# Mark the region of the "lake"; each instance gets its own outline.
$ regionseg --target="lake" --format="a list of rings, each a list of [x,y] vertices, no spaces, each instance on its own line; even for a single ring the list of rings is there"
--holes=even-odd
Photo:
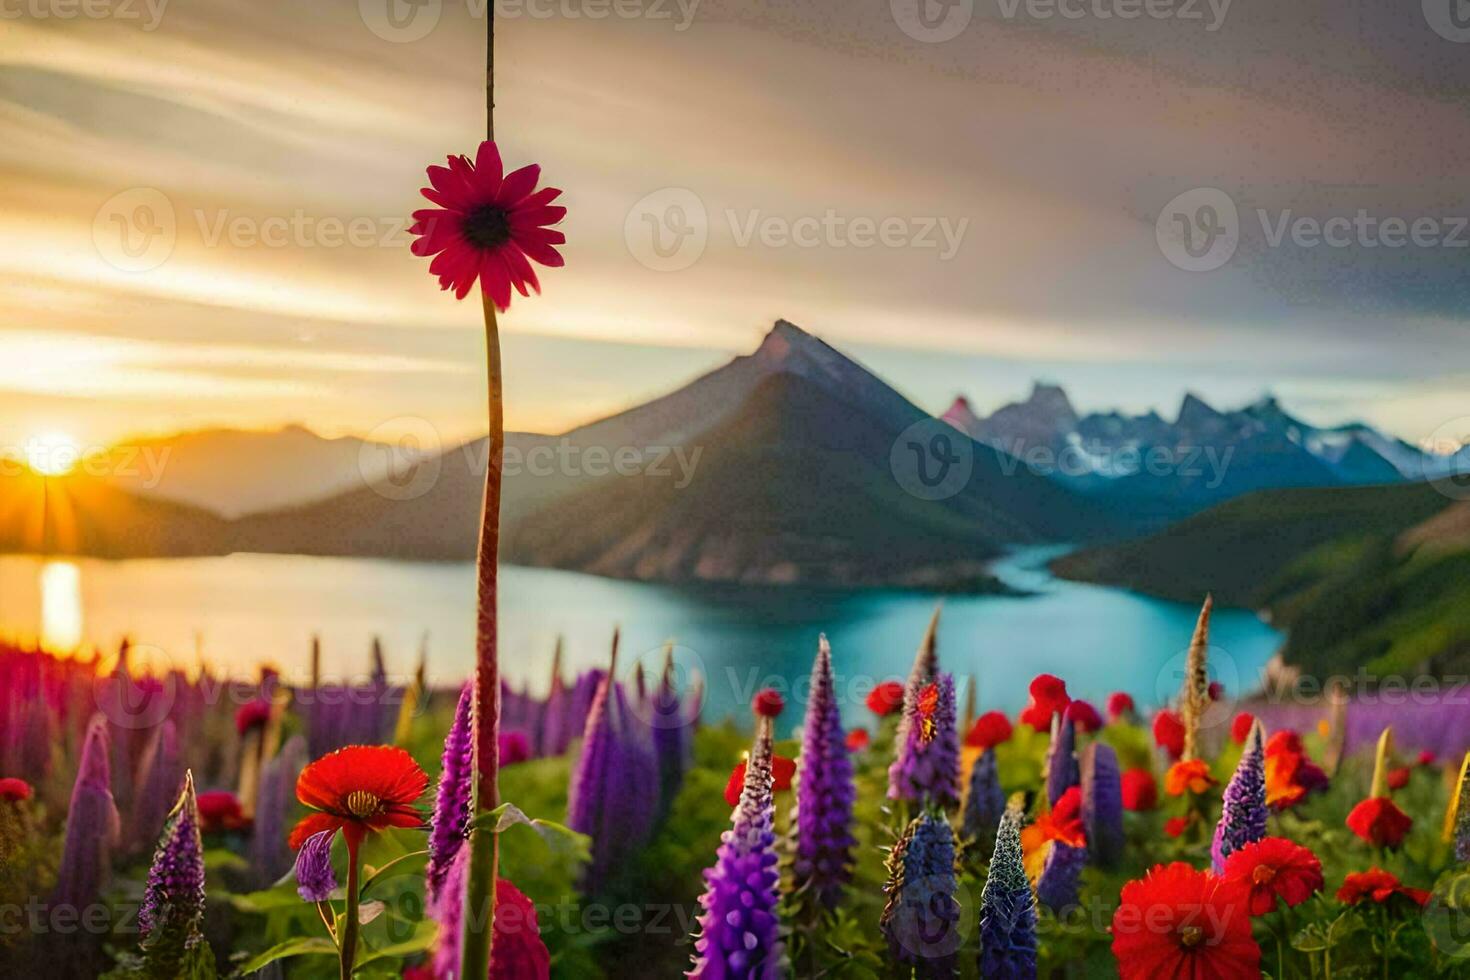
[[[888,590],[846,592],[775,588],[689,588],[618,581],[567,572],[509,566],[502,570],[502,669],[513,682],[544,691],[556,637],[563,636],[569,669],[605,663],[614,624],[624,631],[619,674],[639,660],[655,671],[671,638],[681,670],[698,671],[707,679],[707,717],[720,717],[742,706],[762,685],[783,688],[800,705],[819,633],[829,636],[845,711],[856,721],[873,682],[905,675],[936,602],[943,602],[938,648],[943,668],[977,680],[980,706],[1012,712],[1025,704],[1028,680],[1043,670],[1065,677],[1073,694],[1101,705],[1110,691],[1127,690],[1142,705],[1161,703],[1177,691],[1197,609],[1105,587],[1060,581],[1049,576],[1044,565],[1065,548],[1020,550],[993,566],[1001,580],[1033,594],[1022,596],[943,596]],[[431,681],[447,685],[467,676],[472,661],[474,574],[470,565],[242,554],[219,558],[111,561],[0,557],[0,623],[6,631],[68,649],[80,643],[112,649],[125,633],[150,661],[193,667],[200,651],[217,668],[245,675],[260,661],[272,662],[293,680],[308,676],[310,636],[321,635],[325,675],[364,676],[372,636],[382,637],[390,672],[407,677],[426,641]],[[1213,620],[1211,662],[1216,676],[1234,693],[1252,687],[1282,636],[1246,610],[1219,610]]]

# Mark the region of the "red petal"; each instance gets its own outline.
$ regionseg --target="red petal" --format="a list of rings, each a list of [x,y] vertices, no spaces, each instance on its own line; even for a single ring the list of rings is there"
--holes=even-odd
[[[346,822],[341,818],[325,813],[312,813],[301,820],[290,833],[287,844],[294,850],[299,849],[308,838],[319,832],[330,830],[340,830]]]
[[[489,185],[498,187],[503,177],[503,165],[501,156],[494,141],[486,140],[481,143],[476,155],[475,170],[477,183],[482,186]]]
[[[532,227],[556,224],[565,218],[568,209],[562,206],[545,206],[528,209],[518,209],[510,213],[508,223],[512,229],[517,230]]]
[[[494,203],[509,208],[528,196],[534,189],[540,174],[540,167],[536,163],[521,168],[506,176],[494,198]]]
[[[511,296],[511,285],[509,269],[496,250],[487,253],[481,258],[480,273],[481,287],[486,290],[498,310],[503,312],[508,308]]]
[[[565,261],[562,255],[549,245],[533,240],[517,242],[529,258],[549,267],[562,267]]]

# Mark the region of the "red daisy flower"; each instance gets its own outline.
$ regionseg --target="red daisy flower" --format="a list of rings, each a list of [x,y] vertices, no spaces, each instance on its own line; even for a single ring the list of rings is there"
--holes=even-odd
[[[1230,733],[1233,741],[1237,744],[1244,744],[1248,737],[1255,720],[1254,716],[1248,712],[1239,712],[1233,720]]]
[[[868,731],[864,728],[854,728],[847,733],[846,740],[846,746],[849,752],[856,752],[866,748],[870,742],[870,736]]]
[[[1166,773],[1165,786],[1166,792],[1172,796],[1182,796],[1186,791],[1198,795],[1207,792],[1210,787],[1218,783],[1211,774],[1207,763],[1198,759],[1175,762]]]
[[[206,833],[242,829],[250,825],[250,820],[244,816],[242,805],[234,793],[222,789],[197,793],[196,802],[200,814],[201,830]]]
[[[1169,837],[1177,838],[1184,834],[1191,822],[1188,816],[1180,816],[1169,818],[1164,825],[1164,831]]]
[[[1424,749],[1418,754],[1417,761],[1420,766],[1430,766],[1436,761],[1436,755],[1432,750]]]
[[[965,745],[988,750],[1011,739],[1013,733],[1013,727],[1005,714],[999,711],[990,711],[978,717],[965,737]]]
[[[1183,862],[1155,866],[1144,878],[1124,885],[1112,924],[1112,949],[1118,963],[1121,980],[1161,980],[1208,977],[1217,980],[1243,980],[1260,977],[1260,949],[1252,935],[1251,920],[1245,909],[1245,891],[1241,885],[1203,873]]]
[[[773,754],[772,761],[773,791],[790,790],[796,771],[795,760]],[[744,786],[747,762],[743,759],[733,769],[725,790],[725,800],[732,807],[737,806]]]
[[[429,271],[438,277],[442,290],[454,286],[456,298],[464,299],[477,280],[502,312],[509,306],[513,286],[523,297],[540,288],[531,260],[550,267],[562,267],[564,259],[554,246],[565,244],[565,234],[548,227],[564,219],[566,208],[550,204],[562,191],[554,188],[535,189],[540,173],[539,165],[529,165],[504,176],[501,156],[494,141],[483,141],[473,162],[463,155],[449,156],[447,167],[430,166],[427,171],[431,187],[421,188],[422,195],[439,207],[415,211],[410,232],[418,236],[410,248],[414,255],[434,256]]]
[[[1074,700],[1066,708],[1065,717],[1073,721],[1077,729],[1087,733],[1097,732],[1102,726],[1103,722],[1099,713],[1089,702],[1082,700]]]
[[[1431,893],[1423,890],[1402,886],[1398,878],[1390,873],[1373,866],[1368,871],[1347,874],[1343,884],[1335,894],[1338,901],[1352,906],[1367,898],[1376,903],[1386,903],[1396,894],[1401,894],[1422,906],[1427,903]]]
[[[1386,784],[1390,790],[1400,790],[1407,786],[1410,780],[1411,775],[1411,771],[1410,767],[1405,766],[1391,769],[1386,773]]]
[[[902,683],[895,681],[887,681],[877,685],[869,694],[866,700],[867,707],[878,716],[883,717],[892,713],[902,706],[904,695],[904,687]]]
[[[757,692],[752,701],[752,709],[756,715],[775,719],[781,714],[785,706],[784,698],[774,689],[767,688]]]
[[[1121,792],[1124,807],[1131,811],[1143,811],[1155,809],[1157,803],[1157,785],[1152,772],[1143,768],[1134,768],[1123,773],[1121,777]]]
[[[1346,825],[1360,838],[1374,847],[1398,847],[1412,826],[1413,820],[1401,810],[1387,797],[1371,797],[1360,802],[1350,813],[1346,819]]]
[[[32,797],[33,793],[32,787],[22,779],[11,777],[0,779],[0,799],[9,802],[18,802],[28,800]]]
[[[1107,711],[1110,720],[1117,721],[1127,715],[1135,713],[1136,709],[1134,699],[1125,692],[1114,692],[1109,697],[1107,703]]]
[[[1285,838],[1268,837],[1245,845],[1227,857],[1223,872],[1225,879],[1243,884],[1249,891],[1249,910],[1251,915],[1262,915],[1273,911],[1279,896],[1289,908],[1299,905],[1325,886],[1321,862],[1311,850]]]
[[[401,748],[388,746],[350,746],[327,754],[311,763],[300,774],[296,787],[297,797],[305,805],[319,811],[302,819],[290,834],[289,845],[298,850],[308,837],[323,831],[341,831],[353,853],[367,834],[390,827],[415,827],[423,825],[423,817],[413,805],[425,791],[429,778],[408,753]]]
[[[1185,735],[1184,724],[1175,713],[1167,709],[1158,711],[1153,723],[1153,732],[1155,743],[1166,749],[1171,759],[1176,759],[1183,754]]]
[[[1027,708],[1019,715],[1021,723],[1028,724],[1038,731],[1046,731],[1050,729],[1052,716],[1065,711],[1071,700],[1066,691],[1065,682],[1056,676],[1048,674],[1041,674],[1034,678],[1029,686],[1031,701]]]

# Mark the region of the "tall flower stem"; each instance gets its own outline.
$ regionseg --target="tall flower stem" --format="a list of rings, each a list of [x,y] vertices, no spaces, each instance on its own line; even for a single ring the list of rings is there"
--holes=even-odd
[[[355,964],[360,924],[360,867],[358,846],[348,840],[348,873],[346,885],[346,907],[341,933],[339,950],[340,976],[341,980],[351,980]]]
[[[499,679],[497,637],[498,553],[504,438],[502,365],[495,305],[488,290],[481,285],[485,331],[487,379],[488,456],[477,559],[476,700],[475,717],[476,771],[475,812],[483,814],[499,806],[498,771]],[[498,833],[480,827],[471,831],[459,976],[479,979],[489,974],[498,863]],[[494,140],[494,5],[486,5],[486,139]]]

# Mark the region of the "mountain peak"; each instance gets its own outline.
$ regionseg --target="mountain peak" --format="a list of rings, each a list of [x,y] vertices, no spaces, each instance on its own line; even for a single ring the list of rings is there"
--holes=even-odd
[[[1183,398],[1177,419],[1176,424],[1183,426],[1219,420],[1224,417],[1218,411],[1192,392],[1187,392]]]
[[[753,356],[768,363],[780,363],[796,353],[818,349],[824,345],[814,337],[794,324],[784,319],[778,319],[764,338]]]
[[[941,420],[948,423],[966,434],[972,434],[976,431],[979,421],[965,395],[958,395],[947,410],[940,416]]]
[[[1069,418],[1075,421],[1077,415],[1064,389],[1059,385],[1034,381],[1032,391],[1028,400],[1028,404],[1045,409],[1059,418]]]

